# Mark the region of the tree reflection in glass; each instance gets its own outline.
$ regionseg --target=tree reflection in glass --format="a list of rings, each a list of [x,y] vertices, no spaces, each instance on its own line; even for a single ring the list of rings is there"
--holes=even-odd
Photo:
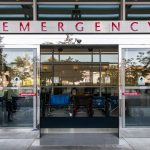
[[[126,85],[133,86],[140,85],[138,81],[142,79],[143,77],[143,81],[142,80],[141,83],[142,86],[142,82],[146,82],[145,83],[145,85],[150,85],[150,51],[145,50],[141,49],[137,50],[139,49],[134,49],[132,50],[126,50],[125,55],[124,64],[125,62],[125,78],[126,76],[125,81]]]

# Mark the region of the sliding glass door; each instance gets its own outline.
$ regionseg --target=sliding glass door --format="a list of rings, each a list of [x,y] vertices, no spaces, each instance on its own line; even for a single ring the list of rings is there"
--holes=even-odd
[[[131,128],[135,129],[136,128],[149,128],[150,124],[150,50],[149,45],[145,46],[139,45],[132,46],[134,45],[127,46],[129,45],[123,46],[123,44],[120,48],[120,78],[120,98],[121,96],[120,103],[120,114],[121,118],[120,123],[120,127],[126,129]],[[140,136],[138,129],[133,132],[137,131],[136,135],[137,134]],[[133,137],[136,133],[132,133],[134,134]]]
[[[106,50],[99,48],[73,48],[68,46],[68,48],[41,48],[41,72],[40,76],[41,86],[41,120],[53,118],[62,119],[67,117],[71,119],[80,118],[81,120],[85,118],[102,118],[104,119],[114,117],[117,121],[118,115],[118,105],[119,101],[118,94],[119,96],[118,81],[119,76],[118,67],[118,49],[113,49],[111,48]],[[118,123],[114,123],[115,125]]]
[[[37,92],[36,86],[37,80],[37,72],[36,70],[37,66],[36,62],[37,58],[36,52],[37,54],[37,49],[33,47],[34,48],[32,48],[25,46],[4,46],[4,47],[0,49],[0,103],[0,126],[3,127],[27,127],[36,128],[37,124]]]

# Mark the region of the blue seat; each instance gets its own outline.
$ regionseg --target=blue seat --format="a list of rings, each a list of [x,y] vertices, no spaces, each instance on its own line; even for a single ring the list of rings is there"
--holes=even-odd
[[[59,106],[57,105],[62,106],[69,105],[70,103],[70,99],[69,95],[50,95],[49,104],[52,105],[56,106],[54,105]]]
[[[93,99],[93,106],[94,108],[105,109],[105,98],[101,96],[94,96]]]

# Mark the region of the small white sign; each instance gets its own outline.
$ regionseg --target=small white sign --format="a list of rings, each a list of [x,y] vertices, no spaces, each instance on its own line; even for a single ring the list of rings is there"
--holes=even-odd
[[[139,76],[141,77],[138,77],[138,85],[143,86],[145,85],[145,78],[143,76]]]
[[[105,78],[105,84],[110,84],[110,76],[107,75]]]
[[[19,87],[20,86],[20,82],[21,82],[19,77],[14,77],[12,81],[13,87]]]
[[[54,77],[54,83],[59,83],[59,77]]]

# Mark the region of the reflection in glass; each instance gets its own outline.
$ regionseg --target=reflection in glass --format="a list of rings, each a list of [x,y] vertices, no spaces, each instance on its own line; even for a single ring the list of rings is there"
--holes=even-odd
[[[41,61],[42,63],[47,62],[58,62],[59,60],[58,55],[55,54],[54,56],[53,54],[54,58],[52,56],[52,54],[42,54],[41,57]]]
[[[99,53],[94,53],[93,56],[93,62],[100,62],[100,57]]]
[[[119,96],[119,90],[117,86],[105,86],[101,88],[101,96],[106,98],[107,99],[106,102],[106,111],[107,109],[106,113],[108,113],[107,115],[111,116],[115,117],[113,116],[118,116],[119,109],[118,107],[119,103],[119,99],[118,94]]]
[[[135,86],[148,85],[146,86],[150,85],[150,50],[148,49],[127,49],[126,48],[124,57],[125,73],[125,81],[126,85],[131,86]]]
[[[3,100],[2,108],[3,112],[3,121],[2,126],[7,127],[32,127],[33,125],[33,97],[27,96],[24,97],[19,95],[19,93],[33,92],[32,90],[28,91],[25,90],[23,91],[15,89],[7,89],[9,90],[5,91],[5,95],[7,93],[11,93],[11,96],[13,97],[5,99],[3,96]]]
[[[100,53],[100,49],[77,49],[79,48],[71,49],[65,49],[65,48],[60,51],[57,49],[42,49],[41,56],[41,107],[41,117],[102,117],[111,116],[115,117],[118,116],[118,105],[119,101],[118,94],[118,55],[115,50],[115,53]]]
[[[76,54],[72,55],[68,54],[61,54],[60,57],[60,61],[63,62],[91,62],[91,57],[90,53],[89,55],[87,54],[81,55],[83,54]]]
[[[136,96],[126,96],[125,101],[125,116],[126,116],[125,118],[126,122],[125,120],[125,125],[128,127],[137,126],[135,127],[140,126],[150,126],[150,89],[135,89],[131,90],[126,90],[126,92],[136,92],[139,94]]]
[[[116,85],[117,87],[118,83],[118,79],[119,75],[118,68],[118,64],[113,64],[109,63],[107,64],[103,63],[102,65],[101,74],[101,84],[106,85],[112,86]]]
[[[11,4],[7,3],[9,4],[4,4],[2,5],[1,3],[0,8],[2,11],[0,13],[0,20],[33,20],[33,9],[32,5],[27,4],[29,5],[24,4],[20,5],[21,4]],[[23,0],[27,2],[27,1],[31,1],[29,0]],[[7,0],[3,1],[6,2],[6,1]],[[11,1],[13,0],[9,0]]]
[[[101,57],[101,62],[105,62],[114,63],[118,63],[118,54],[102,54]]]
[[[150,119],[150,88],[149,90],[150,82],[150,50],[148,49],[144,49],[136,48],[138,49],[132,48],[128,48],[130,49],[124,49],[124,58],[123,60],[125,72],[125,80],[126,90],[125,92],[129,94],[127,95],[125,95],[125,126],[129,127],[140,126],[149,126],[150,124],[149,117]],[[127,87],[128,85],[128,89]]]
[[[31,96],[22,96],[19,94],[24,93],[33,93],[33,88],[31,88],[33,85],[34,80],[33,73],[33,66],[35,58],[33,56],[33,49],[7,48],[2,48],[0,52],[0,126],[7,127],[32,127],[33,125],[33,97]],[[28,89],[27,89],[23,87],[28,87]]]
[[[74,65],[56,65],[54,68],[54,84],[57,85],[91,85],[95,84],[95,85],[99,84],[99,65],[84,65],[76,64]]]
[[[5,57],[3,61],[3,73],[2,71],[3,77],[3,85],[6,86],[8,84],[5,77],[7,75],[11,78],[11,82],[13,87],[17,86],[18,87],[23,86],[30,87],[28,86],[33,86],[33,78],[34,80],[33,73],[33,65],[34,61],[33,56],[33,51],[32,49],[3,49],[2,55],[5,56]],[[13,50],[13,52],[11,51]]]
[[[41,64],[41,75],[40,80],[41,84],[43,84],[47,86],[52,84],[52,73],[53,75],[52,70],[52,66],[48,64]]]

